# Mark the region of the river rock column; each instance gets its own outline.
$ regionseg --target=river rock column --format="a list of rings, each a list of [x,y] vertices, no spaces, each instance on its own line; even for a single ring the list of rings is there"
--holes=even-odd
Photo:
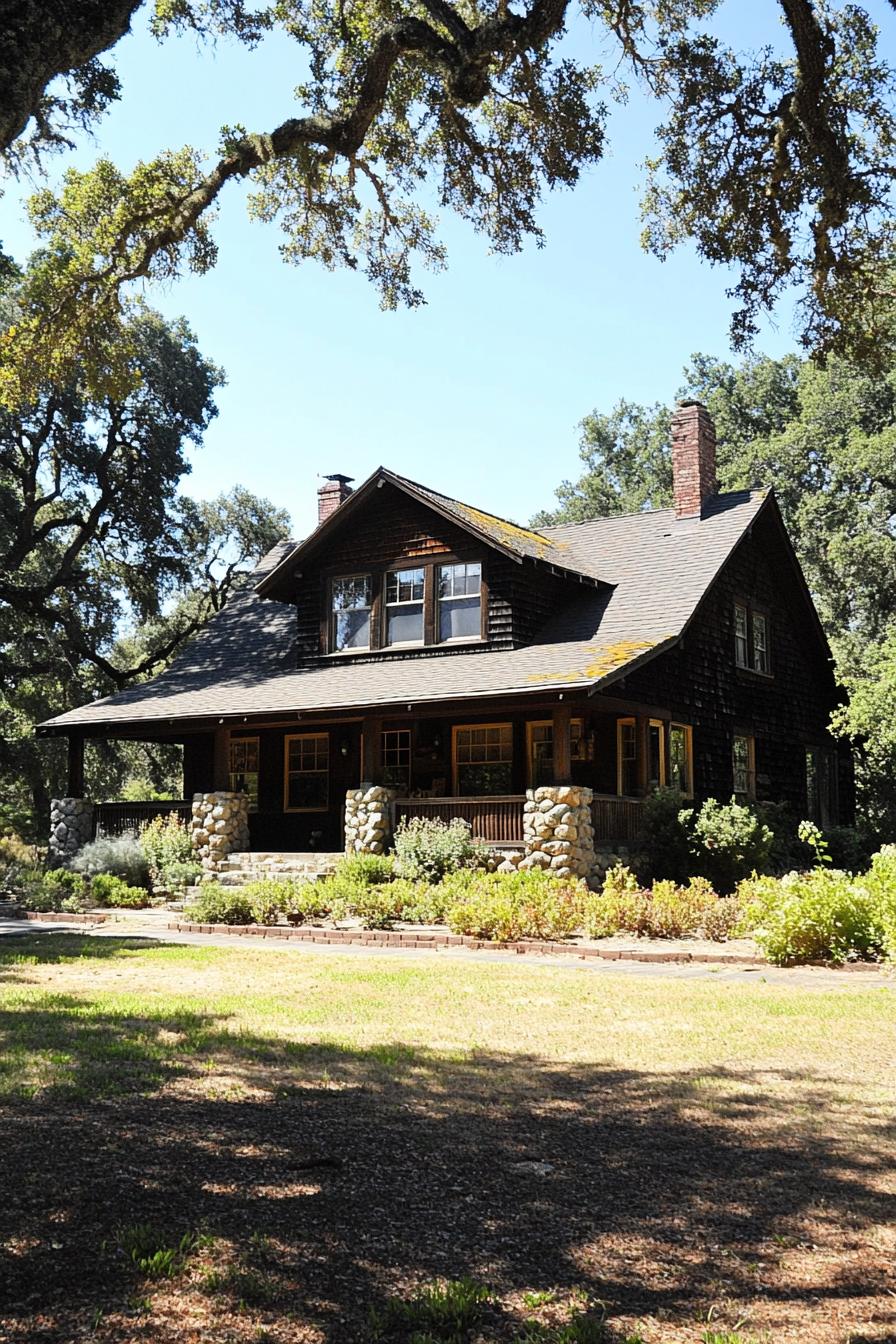
[[[249,797],[246,793],[226,791],[193,794],[192,804],[191,835],[193,847],[204,868],[214,873],[231,852],[246,851],[250,845],[249,826]]]
[[[48,852],[48,862],[50,866],[66,865],[83,846],[93,839],[94,804],[87,799],[71,797],[51,800],[50,809],[50,832]]]
[[[573,785],[550,785],[527,790],[523,821],[525,856],[518,866],[522,869],[543,868],[559,875],[589,878],[595,865],[594,834],[591,811],[593,790]]]
[[[395,790],[379,785],[366,785],[358,789],[348,791],[346,795],[344,827],[346,854],[363,853],[383,854],[391,843],[393,822],[393,804],[397,794]]]

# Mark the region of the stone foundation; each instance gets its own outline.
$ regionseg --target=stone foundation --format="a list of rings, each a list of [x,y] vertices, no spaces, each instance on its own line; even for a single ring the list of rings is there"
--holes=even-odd
[[[93,839],[94,805],[91,801],[80,798],[51,799],[50,812],[50,832],[48,854],[48,865],[53,866],[65,866],[79,850]]]
[[[250,842],[249,831],[249,798],[247,794],[227,791],[194,794],[192,804],[191,835],[193,847],[205,870],[216,871],[230,853],[248,850]]]
[[[540,868],[549,870],[560,876],[590,877],[595,864],[594,835],[591,812],[592,789],[570,785],[552,785],[527,790],[523,821],[525,856],[518,866],[522,869]]]
[[[345,854],[364,853],[383,854],[389,846],[392,838],[393,806],[397,791],[384,786],[366,785],[358,789],[347,791],[345,806]]]

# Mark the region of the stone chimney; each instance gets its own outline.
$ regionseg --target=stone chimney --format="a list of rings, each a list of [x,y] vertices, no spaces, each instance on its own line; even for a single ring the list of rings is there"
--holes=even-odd
[[[351,482],[353,478],[338,474],[325,476],[323,485],[318,488],[318,525],[322,524],[348,497],[352,492]]]
[[[718,492],[716,473],[716,436],[714,423],[706,407],[697,400],[686,400],[679,403],[672,417],[671,434],[674,507],[677,519],[700,518],[707,501]]]

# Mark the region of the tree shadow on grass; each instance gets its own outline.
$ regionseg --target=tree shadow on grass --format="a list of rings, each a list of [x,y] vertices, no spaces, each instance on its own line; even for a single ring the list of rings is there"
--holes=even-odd
[[[20,970],[23,963],[44,964],[56,964],[89,960],[101,961],[127,958],[140,951],[174,949],[180,954],[180,945],[149,937],[103,936],[99,937],[54,930],[51,925],[35,935],[32,925],[24,927],[21,933],[4,934],[0,941],[0,980],[13,977],[20,981]]]

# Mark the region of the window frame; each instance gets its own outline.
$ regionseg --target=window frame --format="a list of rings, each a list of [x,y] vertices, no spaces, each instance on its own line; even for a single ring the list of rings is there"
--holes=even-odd
[[[443,558],[432,564],[433,603],[433,642],[435,646],[456,645],[484,639],[485,602],[484,597],[484,568],[482,560],[447,560]],[[472,566],[477,566],[479,570],[478,602],[479,612],[479,633],[475,635],[450,636],[444,639],[440,636],[442,602],[450,603],[469,599],[472,595],[468,593],[458,594],[442,597],[440,593],[442,569],[467,569]]]
[[[395,649],[420,647],[425,645],[426,625],[426,613],[428,570],[432,567],[420,562],[413,565],[391,566],[383,572],[382,583],[382,637],[377,647],[384,649]],[[389,640],[389,614],[391,610],[419,606],[420,610],[420,639],[393,641]],[[395,576],[419,571],[422,576],[422,593],[419,599],[402,600],[400,596],[394,601],[390,601],[388,595],[390,579]]]
[[[526,720],[526,769],[527,787],[532,788],[537,787],[534,768],[534,729],[549,727],[553,730],[553,719]],[[587,759],[584,719],[581,715],[570,719],[571,751],[571,761],[578,762]],[[573,730],[578,725],[578,737],[573,737]],[[552,751],[551,756],[553,761],[553,736],[551,741]],[[576,750],[577,743],[580,750]]]
[[[501,797],[512,796],[511,794],[479,795],[462,795],[459,790],[459,769],[461,765],[471,765],[506,764],[510,766],[512,788],[512,774],[514,762],[514,728],[513,721],[459,724],[452,725],[451,748],[451,767],[453,796],[457,798],[464,797]],[[457,757],[458,737],[462,733],[489,729],[506,729],[509,733],[510,754],[507,761],[491,762],[486,761],[476,762],[459,762]]]
[[[670,720],[668,727],[669,755],[669,783],[674,788],[673,777],[672,740],[673,731],[680,730],[684,733],[685,745],[685,754],[687,773],[687,787],[678,789],[682,797],[689,799],[694,797],[693,725],[674,720]]]
[[[638,763],[637,720],[634,716],[621,716],[616,719],[616,797],[631,798],[639,796],[637,792],[638,784],[637,776]],[[624,767],[630,760],[633,764],[635,776],[633,792],[629,793],[623,789],[624,777]],[[632,729],[633,754],[630,758],[623,756],[623,729],[628,727]]]
[[[739,799],[756,800],[756,792],[755,735],[743,732],[735,732],[732,736],[731,758],[732,762],[732,792],[734,797]],[[737,789],[737,774],[739,767],[737,762],[735,745],[737,741],[745,741],[747,745],[746,790]]]
[[[387,787],[400,788],[397,784],[387,779],[389,767],[387,763],[387,754],[390,750],[407,751],[407,780],[405,792],[399,793],[398,797],[409,797],[413,788],[413,744],[411,728],[399,727],[397,728],[382,728],[380,736],[380,757],[383,774],[383,781]],[[406,747],[402,746],[391,747],[386,744],[389,737],[405,737],[407,741]]]
[[[666,720],[651,718],[648,720],[647,739],[648,743],[647,760],[647,787],[649,795],[652,788],[660,789],[665,788],[667,775],[666,766],[667,745],[666,728]],[[650,733],[651,728],[659,728],[659,780],[654,786],[650,776],[650,753],[649,749]]]
[[[772,679],[774,675],[771,653],[772,649],[772,621],[769,611],[762,605],[748,601],[741,597],[735,597],[733,605],[734,664],[738,672],[745,672],[756,677]],[[764,627],[764,642],[765,667],[757,667],[756,644],[757,617]],[[741,610],[744,614],[743,652],[745,661],[741,660],[741,636],[738,631],[738,614]]]
[[[249,813],[257,812],[259,808],[260,762],[260,735],[256,734],[235,735],[231,734],[228,744],[228,773],[229,789],[234,792],[245,792],[249,798]],[[254,743],[256,763],[255,771],[234,771],[233,766],[233,750],[235,746],[247,746]],[[249,788],[237,789],[234,782],[236,776],[241,775],[246,776],[255,775],[254,802],[252,792]]]
[[[374,575],[370,570],[350,572],[330,575],[327,582],[327,650],[329,654],[337,656],[349,656],[369,653],[374,647],[375,590]],[[366,644],[344,648],[336,648],[336,622],[337,614],[333,602],[334,586],[338,583],[361,578],[367,581],[368,589],[368,604],[366,608],[355,608],[350,610],[366,610],[368,614],[368,640]]]
[[[283,760],[283,813],[324,813],[330,811],[331,756],[330,731],[310,732],[292,733],[284,735]],[[291,774],[319,774],[324,772],[319,770],[311,771],[291,771],[289,765],[289,751],[290,743],[302,739],[324,739],[327,745],[326,788],[326,800],[324,804],[310,807],[289,805],[289,780]]]
[[[752,669],[757,675],[771,676],[769,628],[769,618],[765,612],[754,608],[750,613]],[[762,653],[764,658],[765,666],[759,667],[757,655],[759,647],[757,640],[757,622],[761,622],[763,633]]]
[[[734,626],[735,666],[742,670],[751,670],[750,655],[750,621],[749,608],[745,603],[734,601]],[[742,635],[739,629],[739,616],[743,613],[743,630]],[[743,653],[741,658],[741,646]]]

